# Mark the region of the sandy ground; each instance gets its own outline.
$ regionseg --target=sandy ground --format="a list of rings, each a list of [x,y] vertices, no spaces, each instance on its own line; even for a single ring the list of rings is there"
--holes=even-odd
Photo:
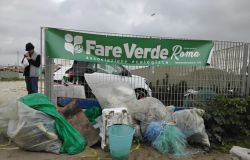
[[[12,144],[4,146],[7,142],[3,137],[0,137],[0,160],[34,160],[32,159],[41,160],[81,160],[85,159],[94,160],[101,159],[105,160],[111,159],[109,153],[102,151],[98,145],[92,149],[88,148],[83,152],[79,154],[75,155],[64,155],[66,154],[57,155],[48,153],[36,152],[30,152],[15,148],[16,146]],[[6,106],[20,97],[27,94],[25,87],[25,81],[1,82],[0,80],[0,86],[1,90],[0,95],[0,107],[4,107]],[[162,155],[149,146],[142,144],[140,148],[130,154],[129,160],[157,160],[176,159],[169,155]],[[195,152],[192,151],[192,154],[187,156],[183,158],[177,158],[183,160],[230,160],[231,158],[229,154],[220,153],[216,152],[206,153],[201,153],[201,152],[194,154]]]
[[[26,90],[25,83],[24,81],[19,81],[1,82],[0,80],[0,87],[1,91],[0,94],[0,107],[4,107],[5,106],[11,102],[16,100],[18,98],[27,94]]]

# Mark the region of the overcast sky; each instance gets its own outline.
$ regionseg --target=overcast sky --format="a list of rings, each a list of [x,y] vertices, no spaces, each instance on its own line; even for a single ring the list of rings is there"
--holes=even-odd
[[[0,65],[16,64],[19,51],[19,60],[25,52],[24,47],[27,42],[33,42],[37,51],[40,51],[40,27],[44,26],[82,30],[87,30],[105,32],[110,32],[141,35],[147,35],[167,37],[197,39],[202,39],[250,42],[250,0],[0,0],[0,34],[1,38],[0,49]]]

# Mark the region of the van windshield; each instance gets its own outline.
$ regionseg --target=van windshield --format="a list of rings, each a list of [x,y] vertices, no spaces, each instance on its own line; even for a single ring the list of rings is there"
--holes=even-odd
[[[123,68],[117,65],[102,64],[97,64],[97,72],[100,73],[113,74],[117,75],[121,75],[121,74],[123,70]]]

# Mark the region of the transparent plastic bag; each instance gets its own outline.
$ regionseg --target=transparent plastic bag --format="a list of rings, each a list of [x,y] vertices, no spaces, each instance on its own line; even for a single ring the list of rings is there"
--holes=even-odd
[[[34,151],[44,151],[59,154],[60,152],[61,145],[61,141],[59,140],[55,130],[54,120],[50,117],[42,112],[33,109],[18,101],[17,106],[17,112],[18,118],[16,119],[10,119],[8,126],[7,134],[13,141],[15,143],[21,148],[25,150]]]
[[[177,127],[179,127],[185,135],[191,141],[202,144],[208,147],[210,146],[210,144],[208,136],[205,130],[204,119],[203,121],[202,115],[204,114],[204,110],[193,108],[194,109],[189,109],[177,111],[173,113],[173,118],[177,125]]]
[[[57,135],[63,143],[61,146],[60,153],[75,154],[82,152],[87,144],[86,140],[60,113],[58,113],[54,105],[52,105],[48,97],[43,94],[39,93],[35,93],[33,94],[29,94],[25,96],[20,98],[19,101],[23,103],[29,107],[38,111],[40,111],[51,118],[55,121],[54,125],[55,125]]]
[[[146,129],[148,124],[153,121],[163,121],[168,122],[172,120],[172,113],[174,109],[175,108],[169,109],[167,109],[162,102],[155,98],[151,97],[148,97],[138,100],[136,106],[135,106],[131,109],[132,111],[133,118],[141,122],[140,123],[142,133],[144,133]]]
[[[9,121],[11,119],[17,119],[18,115],[17,117],[17,105],[16,101],[13,101],[13,102],[3,105],[5,107],[1,107],[0,110],[0,133],[7,134],[7,130]]]

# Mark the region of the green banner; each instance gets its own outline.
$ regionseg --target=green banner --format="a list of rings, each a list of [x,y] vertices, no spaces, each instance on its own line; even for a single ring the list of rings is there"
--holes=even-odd
[[[77,32],[52,28],[48,28],[45,32],[45,46],[46,54],[51,58],[56,58],[101,63],[105,63],[129,65],[141,65],[176,66],[203,66],[209,64],[211,58],[213,46],[214,46],[212,41],[202,40],[190,40],[168,39],[153,38],[133,37],[127,37],[110,35],[96,34]]]

